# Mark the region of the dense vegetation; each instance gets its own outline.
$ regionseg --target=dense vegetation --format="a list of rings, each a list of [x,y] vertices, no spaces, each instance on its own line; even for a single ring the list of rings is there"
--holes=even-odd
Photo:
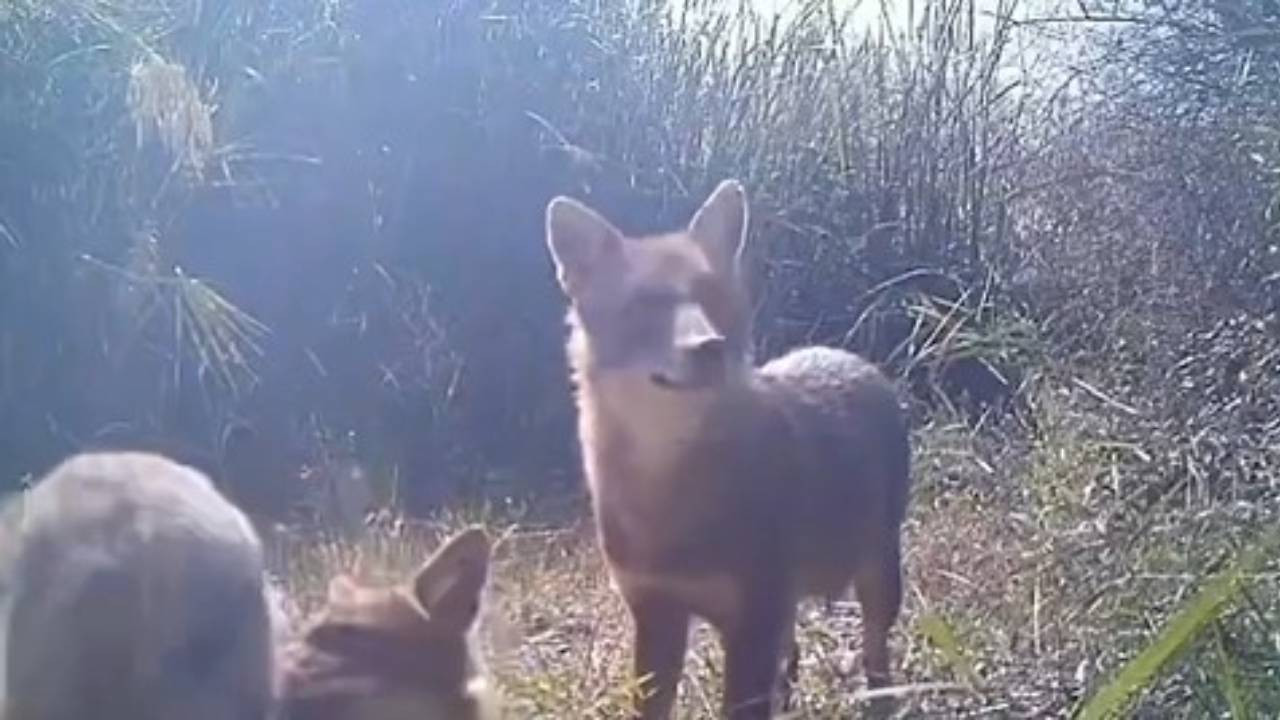
[[[510,0],[359,3],[340,0],[0,0],[0,481],[10,488],[77,448],[153,446],[234,479],[257,511],[280,514],[300,489],[298,467],[356,461],[404,508],[426,513],[459,491],[491,500],[579,492],[562,347],[562,306],[542,239],[542,208],[555,193],[578,195],[638,233],[680,222],[721,177],[741,177],[752,195],[758,355],[813,340],[866,352],[902,378],[916,421],[918,488],[909,541],[913,596],[903,647],[911,680],[957,679],[966,690],[919,701],[1021,716],[1065,713],[1135,653],[1201,580],[1280,518],[1280,11],[1274,0],[1068,3],[1062,8],[950,0],[885,5],[883,23],[854,22],[839,1],[800,2],[778,18],[713,0]],[[1242,585],[1177,647],[1194,653],[1143,697],[1151,717],[1280,714],[1280,620],[1274,569]],[[603,713],[610,686],[555,652],[556,642],[527,644],[524,664],[546,672],[513,690],[539,709]],[[584,607],[548,601],[549,582],[582,584],[600,573],[593,559],[557,554],[558,565],[512,565],[510,597],[521,622],[580,628]],[[809,712],[847,711],[828,686],[812,686]],[[821,641],[839,629],[816,623],[813,664],[838,677]]]

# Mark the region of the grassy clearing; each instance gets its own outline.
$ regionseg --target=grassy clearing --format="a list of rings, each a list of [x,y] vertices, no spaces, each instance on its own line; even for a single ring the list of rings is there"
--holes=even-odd
[[[1125,497],[1123,479],[1134,451],[1099,434],[1106,417],[1081,411],[1088,397],[1063,391],[1041,394],[1033,405],[1035,434],[1015,426],[974,431],[962,423],[934,423],[917,430],[916,498],[907,527],[908,598],[893,642],[899,681],[907,686],[897,705],[898,717],[1069,717],[1113,677],[1112,697],[1137,698],[1132,717],[1270,717],[1280,710],[1280,631],[1280,575],[1267,555],[1199,611],[1192,597],[1211,573],[1228,565],[1259,532],[1280,520],[1276,507],[1223,503],[1191,507],[1165,499],[1142,510]],[[629,620],[610,588],[582,506],[556,512],[560,522],[534,522],[483,511],[452,514],[428,521],[373,528],[359,545],[311,544],[276,554],[275,562],[302,609],[308,608],[333,570],[360,564],[364,574],[401,574],[426,555],[450,529],[469,522],[485,522],[501,537],[483,635],[485,651],[516,718],[618,718],[628,695]],[[828,605],[807,602],[800,613],[799,636],[803,651],[797,717],[852,717],[862,712],[857,606],[850,597]],[[695,628],[679,702],[680,717],[714,717],[722,662],[712,634],[701,624]],[[1145,649],[1145,668],[1119,669]],[[1160,632],[1170,618],[1188,607],[1172,631]]]

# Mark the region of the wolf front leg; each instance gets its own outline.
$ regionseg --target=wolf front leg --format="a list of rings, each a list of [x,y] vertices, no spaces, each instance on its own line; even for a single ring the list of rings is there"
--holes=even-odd
[[[625,598],[634,624],[633,669],[635,678],[640,681],[643,695],[633,716],[642,720],[667,720],[671,715],[686,653],[690,613],[684,606],[670,599],[651,593],[635,593]]]
[[[748,604],[748,612],[744,613],[733,626],[722,630],[721,635],[725,656],[725,669],[722,714],[730,720],[768,720],[772,715],[777,698],[783,657],[793,645],[795,603],[780,597],[772,597],[763,601]]]

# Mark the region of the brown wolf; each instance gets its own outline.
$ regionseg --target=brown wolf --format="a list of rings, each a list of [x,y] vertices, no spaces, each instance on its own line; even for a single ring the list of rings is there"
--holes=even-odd
[[[223,498],[203,474],[157,455],[138,453],[90,453],[73,457],[52,470],[22,499],[12,531],[13,554],[6,564],[7,638],[5,645],[7,693],[1,715],[6,720],[173,720],[260,720],[268,717],[272,706],[271,613],[266,600],[261,545],[244,515]]]
[[[477,617],[488,572],[490,541],[484,531],[473,527],[454,536],[425,563],[405,586],[389,588],[365,587],[342,575],[330,582],[328,604],[319,617],[284,653],[282,668],[282,715],[288,720],[487,720],[498,717],[497,695],[486,686],[485,674],[472,647],[472,630]]]
[[[669,717],[681,673],[690,616],[703,617],[718,630],[726,661],[722,710],[732,718],[768,718],[780,696],[786,705],[795,656],[777,693],[781,659],[794,650],[794,613],[800,597],[840,595],[852,581],[862,609],[864,666],[870,686],[885,686],[889,676],[887,637],[901,607],[900,530],[909,494],[909,447],[906,423],[891,383],[866,360],[838,349],[805,347],[753,369],[750,346],[750,310],[740,261],[749,218],[743,187],[732,180],[721,183],[682,232],[641,238],[627,237],[593,210],[564,196],[551,201],[546,212],[547,240],[561,286],[570,300],[568,355],[576,388],[581,446],[601,544],[613,581],[630,609],[634,627],[634,672],[652,684],[638,714],[649,719]]]

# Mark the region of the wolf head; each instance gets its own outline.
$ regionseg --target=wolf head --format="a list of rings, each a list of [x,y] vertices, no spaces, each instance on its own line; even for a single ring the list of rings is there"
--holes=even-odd
[[[693,392],[710,389],[736,378],[749,363],[750,314],[740,264],[748,222],[748,206],[742,185],[727,179],[714,190],[683,231],[641,238],[628,238],[600,214],[575,200],[559,196],[550,202],[546,214],[547,242],[556,267],[558,282],[571,301],[570,321],[575,333],[574,363],[579,374],[610,373],[630,376],[671,392]]]
[[[471,647],[471,630],[476,621],[488,573],[490,542],[484,530],[468,529],[455,536],[423,564],[406,586],[389,588],[366,587],[343,575],[330,583],[327,605],[319,619],[285,657],[283,684],[283,717],[290,720],[478,720],[495,715],[495,700],[484,686],[484,674]]]

